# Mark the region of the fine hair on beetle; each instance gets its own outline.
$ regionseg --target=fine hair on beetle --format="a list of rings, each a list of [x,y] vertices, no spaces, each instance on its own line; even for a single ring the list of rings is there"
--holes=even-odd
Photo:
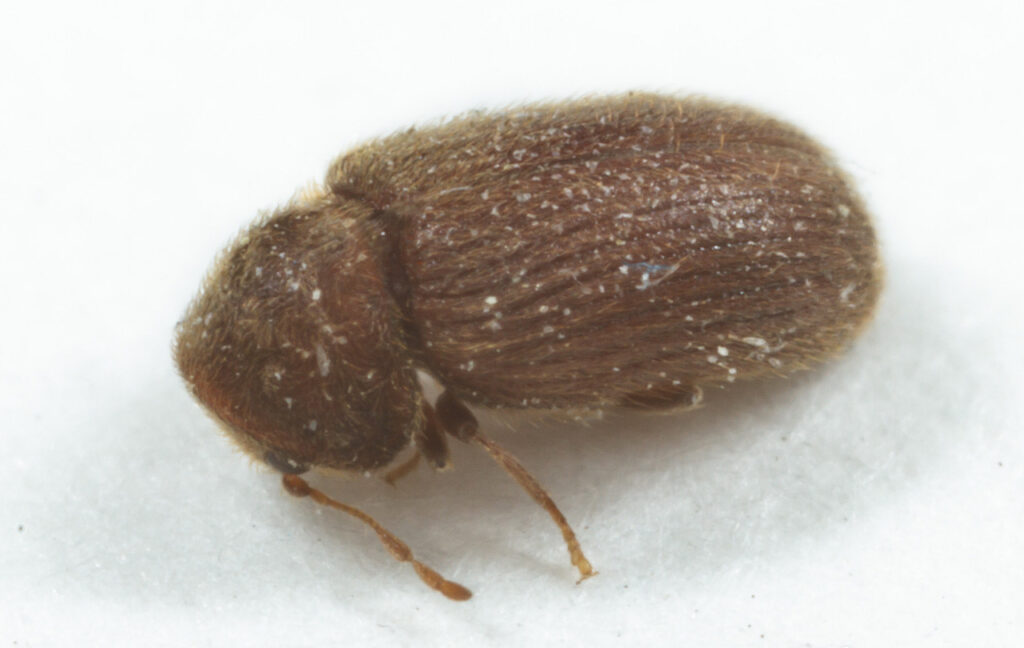
[[[365,512],[324,495],[299,476],[309,470],[380,475],[393,483],[422,460],[438,471],[450,467],[448,436],[477,445],[502,466],[557,523],[581,581],[595,573],[568,522],[543,487],[514,457],[483,433],[469,407],[594,414],[617,407],[662,411],[696,406],[705,387],[804,369],[839,352],[869,320],[881,287],[882,268],[871,220],[850,182],[824,148],[794,127],[752,109],[698,98],[632,93],[479,112],[367,142],[336,159],[321,184],[257,220],[219,257],[177,328],[174,357],[190,392],[241,448],[281,473],[285,490],[352,515],[371,527],[396,559],[410,562],[425,583],[452,599],[466,600],[472,593],[416,560],[408,547]],[[416,371],[432,375],[444,390],[433,404],[424,397]]]

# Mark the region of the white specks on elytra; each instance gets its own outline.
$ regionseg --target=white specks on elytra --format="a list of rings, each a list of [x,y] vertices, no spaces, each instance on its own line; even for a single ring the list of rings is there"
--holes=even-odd
[[[322,345],[316,344],[315,349],[316,359],[319,372],[321,376],[327,376],[330,371],[331,363],[330,359]]]
[[[841,302],[845,303],[849,303],[849,298],[852,293],[856,288],[856,284],[850,283],[843,288],[840,292],[839,297]]]
[[[473,187],[467,186],[459,186],[457,187],[449,188],[438,192],[438,196],[441,196],[449,194],[468,190]]]

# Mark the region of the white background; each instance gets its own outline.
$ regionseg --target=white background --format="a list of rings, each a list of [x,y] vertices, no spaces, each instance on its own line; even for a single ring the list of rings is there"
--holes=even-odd
[[[586,645],[875,646],[1012,645],[1024,638],[1024,496],[1022,277],[1024,114],[1021,75],[1023,10],[1014,2],[501,3],[432,1],[411,3],[4,3],[0,15],[0,641],[4,645]],[[283,495],[277,477],[238,454],[187,396],[169,360],[172,329],[213,256],[244,223],[322,173],[333,156],[363,139],[467,109],[630,89],[695,92],[756,105],[799,124],[831,147],[857,180],[876,217],[888,268],[886,291],[872,326],[843,359],[798,377],[712,393],[700,412],[662,417],[616,416],[591,426],[486,424],[545,484],[571,520],[600,575],[578,586],[554,525],[497,467],[472,447],[454,446],[455,472],[438,475],[422,469],[394,489],[372,480],[315,483],[379,517],[427,562],[475,591],[472,602],[455,604],[424,588],[408,566],[395,563],[364,526]]]

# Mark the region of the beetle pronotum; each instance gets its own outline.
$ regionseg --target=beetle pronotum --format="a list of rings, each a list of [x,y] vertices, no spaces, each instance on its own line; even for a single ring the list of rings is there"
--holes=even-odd
[[[411,562],[425,583],[456,600],[471,593],[415,560],[407,547],[369,516],[312,488],[298,475],[312,468],[361,474],[389,470],[394,479],[413,465],[390,466],[407,445],[437,470],[450,466],[446,434],[480,445],[546,509],[560,527],[581,580],[594,573],[567,521],[545,491],[517,460],[481,432],[466,403],[484,407],[572,411],[580,416],[617,406],[664,409],[698,404],[703,387],[804,368],[840,350],[868,320],[881,287],[881,267],[870,219],[846,177],[821,147],[795,128],[750,109],[691,98],[631,94],[474,113],[426,128],[408,130],[361,146],[334,161],[323,184],[257,221],[220,256],[178,328],[174,356],[191,392],[242,448],[281,472],[287,491],[339,509],[369,524],[397,559]],[[416,370],[429,372],[445,389],[433,406],[422,394]]]

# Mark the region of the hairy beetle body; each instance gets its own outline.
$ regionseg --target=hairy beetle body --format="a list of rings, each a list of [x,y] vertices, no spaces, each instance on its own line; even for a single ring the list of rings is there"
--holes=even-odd
[[[751,110],[702,100],[648,95],[626,95],[479,113],[370,142],[342,156],[331,166],[324,184],[254,224],[220,259],[179,327],[176,360],[193,393],[243,447],[287,474],[317,467],[361,472],[386,467],[410,441],[436,467],[448,466],[443,431],[468,440],[478,433],[463,402],[488,407],[594,411],[613,406],[660,408],[695,404],[704,386],[803,368],[840,350],[867,320],[879,293],[881,270],[875,236],[862,202],[826,151],[795,128]],[[432,373],[447,390],[436,412],[421,394],[415,369]],[[497,459],[501,451],[489,441],[480,441]],[[292,479],[290,492],[309,494]]]

